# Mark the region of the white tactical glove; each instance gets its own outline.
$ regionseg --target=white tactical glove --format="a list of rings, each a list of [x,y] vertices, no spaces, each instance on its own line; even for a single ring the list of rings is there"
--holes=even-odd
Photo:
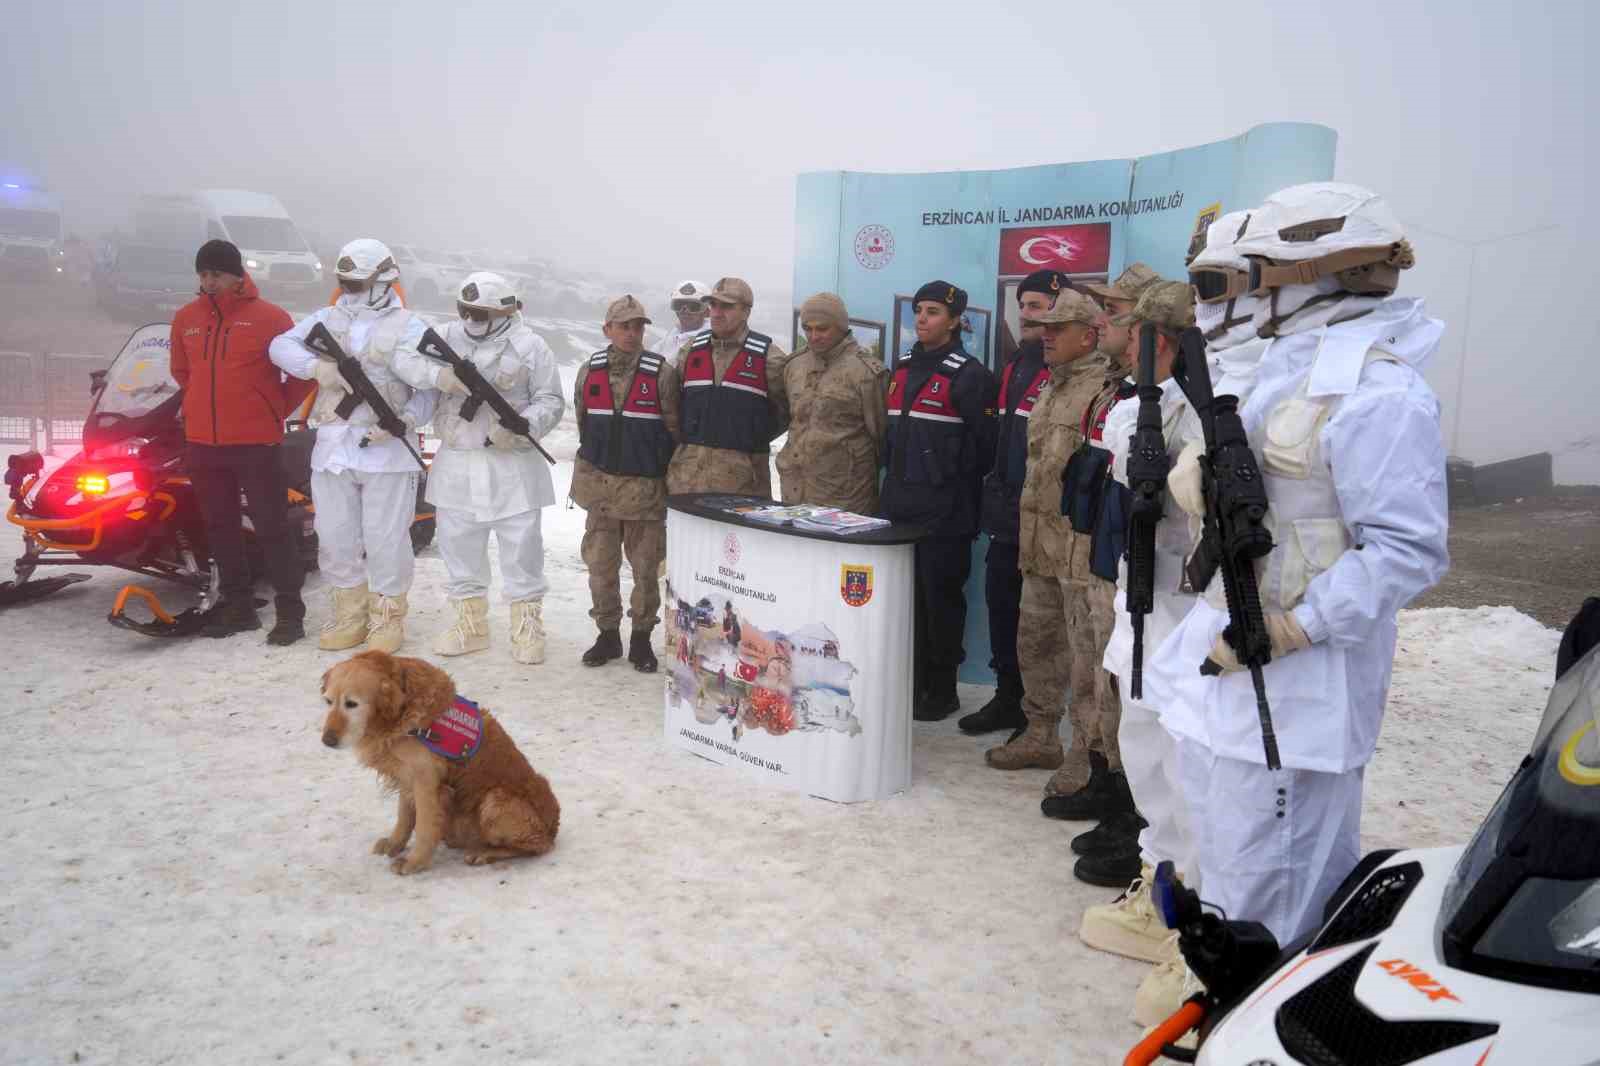
[[[492,446],[499,449],[510,451],[532,450],[533,444],[527,437],[513,432],[496,422],[489,430],[489,441]]]
[[[313,379],[322,390],[335,389],[341,391],[349,391],[349,386],[340,372],[336,363],[330,360],[318,359],[313,366]]]
[[[365,442],[369,445],[380,445],[386,443],[391,440],[395,439],[393,435],[380,427],[374,425],[368,429],[364,437]]]
[[[1194,440],[1185,445],[1172,467],[1167,480],[1168,492],[1181,509],[1192,516],[1203,517],[1205,512],[1205,503],[1203,485],[1203,475],[1199,462],[1205,450],[1203,441]]]
[[[459,381],[452,367],[446,366],[438,369],[435,386],[441,393],[465,396],[470,395],[470,390]]]
[[[1300,624],[1292,614],[1265,614],[1264,620],[1270,639],[1272,659],[1276,660],[1294,651],[1309,648],[1311,643]],[[1223,673],[1231,673],[1245,668],[1223,636],[1219,634],[1208,656],[1209,660],[1219,666]]]

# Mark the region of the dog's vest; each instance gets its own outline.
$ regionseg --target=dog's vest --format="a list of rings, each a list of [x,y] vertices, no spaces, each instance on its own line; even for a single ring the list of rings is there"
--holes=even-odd
[[[430,751],[451,761],[465,761],[475,754],[482,742],[483,728],[482,713],[476,704],[458,695],[450,706],[423,728],[410,731],[409,735],[417,737]]]

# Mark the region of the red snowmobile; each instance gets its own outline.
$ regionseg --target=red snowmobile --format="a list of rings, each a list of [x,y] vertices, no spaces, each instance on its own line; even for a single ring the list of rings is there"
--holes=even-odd
[[[217,598],[218,577],[209,555],[201,514],[186,470],[181,391],[170,373],[168,323],[155,323],[134,331],[108,369],[91,373],[92,404],[83,429],[81,451],[46,472],[51,461],[36,451],[8,457],[5,478],[12,502],[6,518],[23,530],[24,551],[14,564],[15,580],[0,585],[0,608],[35,601],[91,576],[80,572],[35,579],[35,571],[42,566],[110,566],[189,587],[199,595],[198,605],[172,615],[153,591],[129,583],[117,594],[108,621],[149,636],[176,637],[196,635]],[[317,547],[310,494],[310,458],[316,432],[297,419],[289,420],[281,453],[288,475],[289,528],[308,571],[316,567]],[[418,550],[432,541],[435,515],[423,501],[427,472],[419,479],[416,517],[411,528],[412,543]],[[246,508],[243,520],[252,574],[263,573],[262,558]],[[129,616],[125,608],[134,597],[144,602],[153,616],[144,622]]]

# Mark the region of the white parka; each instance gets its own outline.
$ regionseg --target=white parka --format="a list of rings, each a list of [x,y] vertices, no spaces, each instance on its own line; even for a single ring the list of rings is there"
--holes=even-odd
[[[1438,581],[1448,567],[1444,453],[1437,400],[1421,373],[1437,346],[1444,324],[1425,315],[1420,299],[1387,299],[1358,319],[1273,339],[1259,362],[1254,389],[1239,411],[1261,465],[1272,509],[1298,520],[1271,518],[1275,550],[1261,565],[1266,610],[1289,605],[1312,645],[1269,662],[1263,672],[1283,762],[1289,768],[1340,773],[1366,765],[1375,750],[1393,661],[1397,611]],[[1221,575],[1146,665],[1146,685],[1168,729],[1227,758],[1265,763],[1253,686],[1247,670],[1205,679],[1197,671],[1227,622],[1226,610],[1207,600],[1221,597]]]
[[[303,344],[315,324],[324,323],[346,353],[359,359],[366,376],[384,396],[392,409],[413,427],[425,425],[432,417],[437,396],[431,389],[418,391],[397,375],[394,367],[396,352],[407,343],[415,345],[426,325],[395,298],[388,307],[376,311],[363,306],[353,309],[347,301],[319,309],[270,342],[269,359],[284,372],[301,379],[310,379],[320,358]],[[341,420],[334,411],[347,394],[345,390],[320,388],[309,419],[318,432],[310,463],[313,470],[331,473],[344,471],[417,473],[416,463],[400,439],[360,446],[375,425],[378,417],[365,402]]]
[[[434,419],[434,431],[442,443],[430,469],[426,497],[434,506],[469,512],[476,521],[485,522],[524,513],[556,502],[548,462],[536,450],[495,447],[488,444],[489,432],[499,421],[489,405],[481,405],[470,421],[460,417],[467,396],[442,394]],[[455,354],[473,363],[484,377],[528,422],[535,439],[545,437],[560,421],[565,408],[564,392],[552,349],[518,316],[505,332],[483,343],[472,339],[458,320],[439,332]],[[419,389],[434,389],[444,364],[417,352],[420,334],[397,352],[396,367],[403,378]]]

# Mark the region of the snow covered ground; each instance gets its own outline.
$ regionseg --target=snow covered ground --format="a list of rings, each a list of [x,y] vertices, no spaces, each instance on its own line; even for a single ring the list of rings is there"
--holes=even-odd
[[[581,510],[547,509],[549,660],[540,668],[513,665],[505,649],[506,607],[495,598],[493,650],[448,663],[462,693],[488,705],[555,788],[564,808],[559,846],[543,859],[473,868],[445,850],[430,873],[402,879],[369,850],[394,813],[371,773],[320,744],[319,674],[341,656],[314,647],[266,648],[259,634],[175,643],[145,639],[102,622],[120,578],[108,571],[36,605],[0,612],[0,643],[11,663],[10,697],[0,715],[9,744],[0,791],[7,840],[0,914],[0,1063],[382,1063],[1117,1062],[1139,1035],[1127,1014],[1144,966],[1088,950],[1075,936],[1082,909],[1112,895],[1074,881],[1068,840],[1085,827],[1043,820],[1037,807],[1046,772],[993,772],[954,721],[915,726],[913,787],[885,803],[845,806],[775,791],[662,743],[660,677],[578,664],[593,635],[580,548]],[[1558,634],[1506,607],[1406,612],[1382,748],[1367,774],[1365,846],[1430,845],[1462,840],[1473,829],[1530,743],[1551,679]],[[419,557],[406,650],[419,655],[444,622],[443,565],[433,547]],[[313,574],[307,588],[313,629],[328,613],[323,583]],[[10,559],[21,541],[9,524],[0,533],[0,557]],[[987,698],[987,689],[962,688],[968,711]],[[556,469],[562,497],[571,466]]]

